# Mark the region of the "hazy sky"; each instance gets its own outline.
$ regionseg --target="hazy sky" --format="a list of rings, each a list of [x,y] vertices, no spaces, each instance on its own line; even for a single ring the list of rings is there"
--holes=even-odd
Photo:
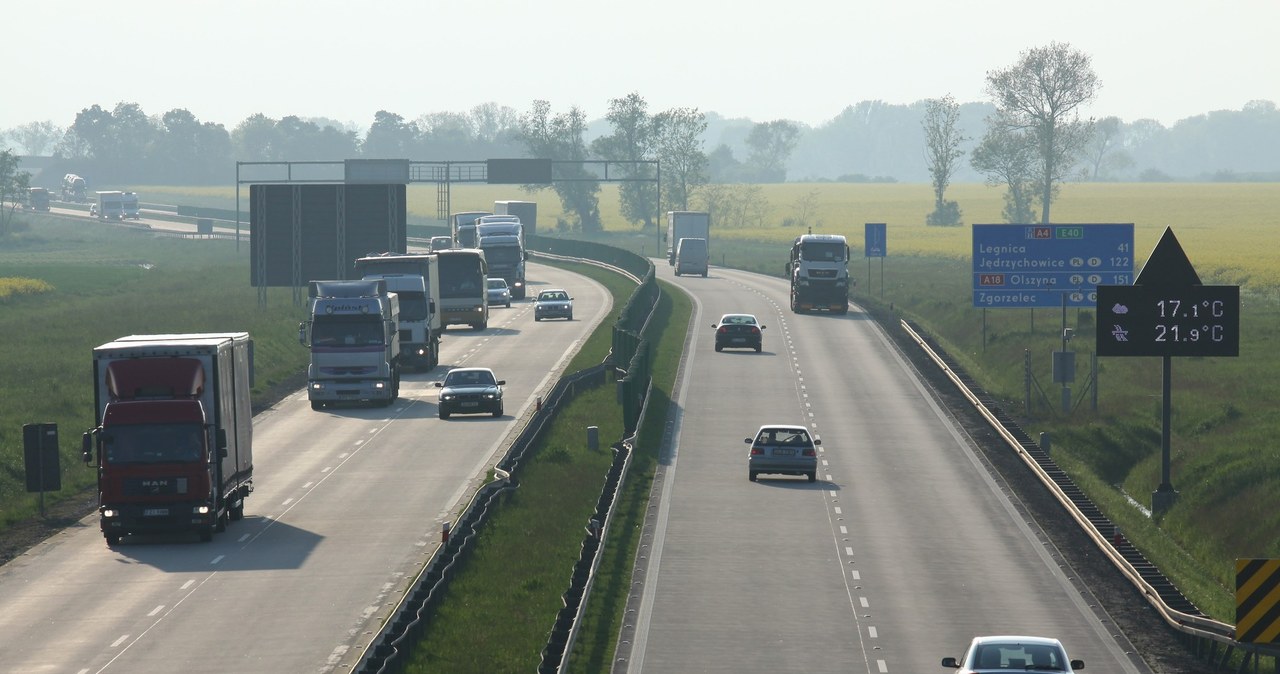
[[[950,93],[959,102],[985,101],[985,73],[1014,64],[1023,50],[1063,41],[1090,55],[1103,89],[1087,115],[1156,119],[1167,126],[1185,117],[1222,109],[1239,109],[1251,99],[1280,100],[1280,0],[1073,0],[1049,3],[1042,0],[732,0],[645,0],[626,4],[605,0],[430,0],[377,2],[323,0],[115,0],[18,0],[5,4],[0,56],[9,73],[0,101],[0,130],[43,119],[66,128],[83,108],[131,102],[153,117],[178,107],[231,129],[249,115],[328,117],[366,129],[382,108],[412,120],[428,112],[461,112],[490,101],[526,112],[535,99],[547,99],[557,114],[579,105],[591,120],[605,115],[609,100],[637,91],[653,113],[683,106],[758,121],[788,119],[818,126],[863,99],[905,104]]]

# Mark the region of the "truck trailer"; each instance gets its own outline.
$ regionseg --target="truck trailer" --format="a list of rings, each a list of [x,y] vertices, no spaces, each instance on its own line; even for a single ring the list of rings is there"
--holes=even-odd
[[[97,191],[95,195],[95,201],[91,204],[90,215],[103,220],[124,220],[124,193],[120,191]]]
[[[494,202],[494,215],[512,215],[518,217],[523,226],[526,237],[532,237],[537,236],[537,203],[528,201],[502,200]]]
[[[400,309],[397,295],[388,291],[386,281],[380,280],[335,280],[311,281],[309,285],[308,318],[299,325],[299,342],[310,348],[311,358],[308,370],[308,397],[315,411],[335,402],[364,402],[387,407],[398,398],[400,376]]]
[[[796,313],[811,311],[828,311],[843,314],[848,312],[851,281],[848,270],[850,250],[845,237],[841,235],[807,234],[795,238],[785,272],[790,280],[790,298],[791,310]]]
[[[481,217],[492,214],[488,212],[474,211],[468,211],[451,214],[451,232],[455,247],[460,248],[475,248],[477,243],[475,221]]]
[[[355,263],[356,274],[364,280],[384,280],[388,291],[397,294],[400,307],[399,335],[401,364],[405,369],[430,370],[438,364],[440,343],[442,333],[439,268],[437,256],[426,254],[408,254],[385,253],[358,258]]]
[[[244,500],[253,490],[252,417],[251,401],[253,344],[247,332],[220,333],[133,335],[104,344],[93,350],[96,426],[82,436],[82,453],[85,463],[97,467],[100,528],[109,546],[116,546],[125,535],[193,531],[204,541],[244,515]]]
[[[701,238],[707,240],[708,255],[710,255],[709,246],[710,238],[709,234],[710,222],[710,214],[706,212],[678,211],[672,211],[667,213],[668,228],[666,237],[668,262],[674,267],[676,248],[680,240],[686,238]]]

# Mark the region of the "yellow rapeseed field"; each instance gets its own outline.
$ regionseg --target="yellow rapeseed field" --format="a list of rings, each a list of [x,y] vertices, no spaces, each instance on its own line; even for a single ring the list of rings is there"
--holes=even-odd
[[[1167,226],[1171,227],[1205,284],[1241,284],[1249,294],[1280,293],[1280,257],[1275,253],[1280,240],[1280,183],[1070,183],[1063,185],[1051,213],[1055,223],[1134,223],[1137,261],[1140,267]],[[933,190],[929,184],[786,183],[755,186],[765,203],[763,225],[737,228],[714,224],[716,237],[786,242],[805,230],[782,223],[798,217],[801,203],[807,200],[814,205],[808,224],[816,232],[845,234],[860,256],[865,222],[887,222],[888,255],[925,255],[970,259],[971,223],[1002,223],[1004,188],[971,183],[952,185],[945,196],[959,203],[965,227],[928,227],[923,222],[933,206]],[[451,191],[451,211],[490,210],[495,199],[531,200],[539,203],[539,230],[553,231],[559,219],[569,220],[552,190],[529,193],[516,186],[453,184]],[[435,219],[438,193],[435,184],[416,184],[409,186],[408,209],[414,220]],[[619,213],[616,183],[601,185],[600,210],[606,231],[638,231],[638,226],[625,222]],[[139,192],[167,194],[180,203],[183,195],[234,200],[234,188],[146,187]],[[243,185],[241,206],[248,210],[248,187]]]
[[[17,277],[0,277],[0,302],[18,295],[32,295],[52,291],[54,287],[43,280]]]

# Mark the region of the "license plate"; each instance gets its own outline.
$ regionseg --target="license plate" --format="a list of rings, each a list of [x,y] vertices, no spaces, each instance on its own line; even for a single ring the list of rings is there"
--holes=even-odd
[[[143,516],[147,517],[158,516],[166,516],[170,513],[168,508],[149,508],[143,510]]]
[[[745,342],[745,338],[743,337],[735,337],[731,340],[736,343]]]
[[[793,448],[774,448],[771,453],[775,456],[791,456],[795,455],[796,450]]]
[[[461,405],[463,407],[473,407],[478,406],[479,403],[475,401],[470,401],[466,402],[462,402]]]

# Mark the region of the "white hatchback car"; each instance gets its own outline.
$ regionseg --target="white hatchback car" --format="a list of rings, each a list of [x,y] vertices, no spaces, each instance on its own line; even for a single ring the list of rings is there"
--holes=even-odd
[[[1083,660],[1069,660],[1066,651],[1058,639],[1044,637],[999,635],[974,637],[964,656],[958,661],[953,657],[942,658],[941,667],[957,670],[957,674],[974,674],[992,672],[1004,674],[1015,674],[1051,672],[1071,674],[1084,668]]]

